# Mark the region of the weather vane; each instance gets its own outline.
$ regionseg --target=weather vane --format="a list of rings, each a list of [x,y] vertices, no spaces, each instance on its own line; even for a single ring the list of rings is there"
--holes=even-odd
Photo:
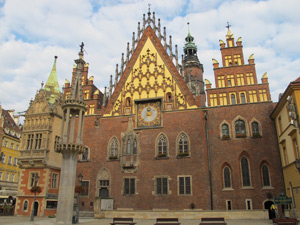
[[[225,26],[229,31],[229,28],[232,26],[228,23],[230,22],[227,22],[227,26]]]

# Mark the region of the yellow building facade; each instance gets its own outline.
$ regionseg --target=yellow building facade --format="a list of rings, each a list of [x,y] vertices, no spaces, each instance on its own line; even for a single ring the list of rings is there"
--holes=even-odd
[[[0,164],[0,203],[2,202],[10,196],[14,198],[17,194],[18,183],[20,174],[20,170],[18,164],[17,165],[18,160],[20,140],[21,136],[21,131],[18,125],[18,119],[20,118],[14,116],[14,110],[4,110],[0,105],[0,133],[1,141]]]
[[[289,85],[283,94],[280,95],[279,101],[272,113],[271,116],[275,121],[281,160],[285,184],[286,193],[285,194],[293,200],[293,205],[296,210],[291,210],[292,215],[294,212],[296,217],[300,217],[300,168],[297,169],[297,163],[299,160],[300,149],[299,151],[300,135],[299,111],[300,105],[300,76],[299,78],[289,84]]]

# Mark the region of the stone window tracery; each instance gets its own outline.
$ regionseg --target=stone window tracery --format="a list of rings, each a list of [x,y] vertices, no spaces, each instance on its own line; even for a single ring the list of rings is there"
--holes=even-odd
[[[190,154],[189,151],[189,140],[186,134],[185,133],[181,133],[178,138],[178,143],[177,141],[178,149],[178,156],[188,156]]]
[[[236,137],[242,137],[246,136],[246,129],[245,122],[242,120],[240,119],[236,121],[235,124],[235,129]]]
[[[168,142],[166,136],[163,134],[159,135],[159,136],[157,140],[157,156],[160,157],[166,157],[168,154]]]
[[[112,159],[116,159],[118,156],[118,142],[116,138],[114,137],[111,141],[109,147],[110,145],[109,150],[109,158]]]

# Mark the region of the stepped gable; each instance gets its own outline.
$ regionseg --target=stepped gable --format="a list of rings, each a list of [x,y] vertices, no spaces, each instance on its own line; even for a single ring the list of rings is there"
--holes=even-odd
[[[109,113],[113,108],[113,106],[120,94],[122,89],[124,86],[137,60],[140,55],[142,50],[144,47],[146,42],[149,38],[154,46],[156,51],[158,52],[163,61],[163,62],[175,80],[179,88],[186,98],[187,103],[192,106],[192,105],[196,105],[195,99],[182,78],[178,71],[167,52],[163,46],[150,25],[145,29],[142,37],[139,42],[133,54],[126,67],[124,72],[119,81],[115,89],[113,94],[109,100],[107,106],[105,110],[105,114]]]

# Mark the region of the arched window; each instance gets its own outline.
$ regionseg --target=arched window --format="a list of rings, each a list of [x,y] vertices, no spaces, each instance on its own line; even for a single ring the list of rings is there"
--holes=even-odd
[[[231,188],[231,173],[229,167],[226,166],[224,169],[224,176],[223,174],[224,178],[224,188]]]
[[[178,151],[179,155],[188,155],[189,153],[189,148],[188,137],[183,133],[181,133],[178,139]]]
[[[242,120],[240,119],[236,121],[235,124],[235,129],[236,135],[246,135],[246,131],[245,122]]]
[[[131,99],[132,98],[128,97],[126,99],[126,106],[129,107],[131,106]]]
[[[229,126],[227,124],[223,124],[222,127],[222,136],[225,137],[229,137]]]
[[[167,156],[167,147],[168,145],[166,136],[163,134],[162,134],[158,137],[157,142],[158,150],[157,152],[158,156]]]
[[[111,140],[110,145],[110,157],[112,157],[116,158],[118,155],[118,142],[116,138],[115,137]]]
[[[270,177],[269,171],[269,167],[265,164],[263,164],[261,169],[262,171],[262,178],[263,186],[271,186]]]
[[[85,150],[83,154],[82,155],[82,161],[87,161],[89,158],[89,148],[85,148]]]
[[[241,163],[242,179],[242,184],[244,187],[251,186],[250,175],[249,162],[247,158],[246,157],[242,157],[241,159]]]
[[[167,93],[166,96],[166,101],[167,103],[171,103],[172,101],[172,97],[171,93]]]
[[[234,105],[236,104],[236,99],[234,94],[231,94],[231,104]]]
[[[257,122],[252,122],[251,126],[252,128],[252,134],[253,136],[260,135],[259,130],[259,126]]]
[[[246,103],[245,94],[243,93],[240,94],[241,99],[241,103],[244,103],[242,104]]]
[[[27,211],[28,207],[28,202],[29,201],[25,200],[23,206],[23,211]]]

